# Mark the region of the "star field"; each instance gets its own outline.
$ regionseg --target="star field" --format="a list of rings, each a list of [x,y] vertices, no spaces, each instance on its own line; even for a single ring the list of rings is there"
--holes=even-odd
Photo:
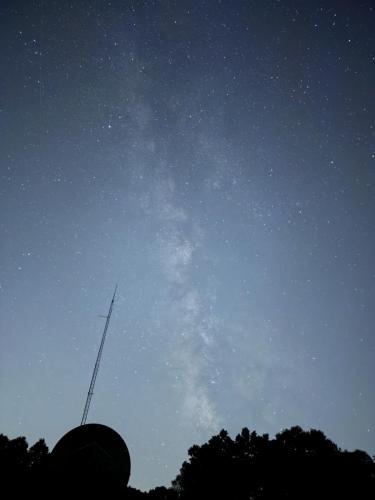
[[[1,209],[0,431],[10,436],[25,435],[30,443],[43,436],[51,448],[68,429],[79,425],[104,322],[115,284],[119,286],[88,421],[110,425],[126,439],[132,459],[131,485],[143,489],[171,483],[192,444],[203,442],[223,427],[233,434],[245,426],[272,435],[294,424],[321,429],[342,448],[375,451],[374,350],[375,243],[374,50],[374,7],[371,1],[147,1],[3,2],[0,12],[2,52],[0,186]]]

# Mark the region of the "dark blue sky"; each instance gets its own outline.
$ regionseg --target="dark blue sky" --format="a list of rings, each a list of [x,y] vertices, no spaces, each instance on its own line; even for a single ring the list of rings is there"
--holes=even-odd
[[[170,482],[176,475],[190,445],[204,441],[223,427],[235,435],[243,426],[272,434],[292,425],[320,428],[341,447],[375,452],[374,339],[375,246],[374,43],[375,12],[371,1],[109,1],[39,1],[3,1],[0,10],[1,38],[1,208],[0,431],[11,436],[25,435],[30,443],[43,436],[50,447],[69,429],[79,424],[102,330],[115,282],[119,289],[88,420],[110,425],[125,438],[132,457],[131,485],[144,489]]]

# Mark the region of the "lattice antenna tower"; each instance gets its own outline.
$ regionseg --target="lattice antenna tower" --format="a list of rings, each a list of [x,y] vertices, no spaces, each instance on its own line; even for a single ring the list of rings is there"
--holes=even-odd
[[[117,284],[111,301],[109,309],[107,316],[103,316],[106,318],[106,321],[101,341],[95,364],[90,384],[85,405],[81,423],[83,426],[86,422],[89,409],[92,397],[94,393],[94,388],[99,368],[100,362],[105,341],[107,332],[109,325],[116,293],[117,289]]]

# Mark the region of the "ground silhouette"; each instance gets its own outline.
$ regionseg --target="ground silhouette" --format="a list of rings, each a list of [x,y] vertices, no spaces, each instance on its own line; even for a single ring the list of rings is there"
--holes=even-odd
[[[183,500],[220,498],[244,500],[305,499],[330,499],[349,498],[363,500],[375,498],[375,462],[366,452],[359,450],[349,452],[341,449],[318,430],[305,431],[296,426],[282,431],[271,440],[267,434],[261,435],[244,428],[233,440],[224,429],[201,446],[195,445],[188,450],[189,459],[183,463],[179,473],[169,488],[163,486],[144,492],[131,487],[108,488],[104,497],[134,500]],[[41,498],[67,498],[64,485],[56,481],[50,467],[50,456],[43,438],[30,447],[24,437],[12,439],[0,434],[0,447],[1,494],[3,498],[17,497],[21,495],[35,495]]]

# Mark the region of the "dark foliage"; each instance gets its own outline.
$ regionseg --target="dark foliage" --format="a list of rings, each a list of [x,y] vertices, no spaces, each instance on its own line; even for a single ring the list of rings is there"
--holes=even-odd
[[[3,492],[12,492],[12,497],[16,498],[20,495],[35,489],[43,480],[48,458],[48,447],[42,438],[29,448],[25,437],[19,437],[14,439],[10,439],[4,435],[0,434],[0,472],[2,480],[2,488]]]
[[[362,451],[348,452],[342,451],[320,431],[314,430],[306,432],[297,426],[282,432],[270,441],[268,435],[259,435],[255,432],[250,433],[246,427],[233,441],[224,430],[201,446],[193,446],[189,451],[189,461],[183,463],[180,473],[173,482],[173,486],[178,492],[181,500],[186,500],[201,497],[212,498],[259,499],[333,499],[340,498],[367,499],[375,497],[375,464],[369,455]]]
[[[352,452],[342,451],[319,430],[304,431],[297,426],[277,434],[273,440],[267,435],[260,435],[245,428],[233,440],[224,429],[202,446],[194,445],[188,450],[189,461],[184,462],[171,488],[158,487],[146,493],[131,487],[120,490],[106,491],[105,497],[132,500],[190,500],[204,498],[221,498],[241,500],[296,499],[331,499],[346,498],[363,500],[375,498],[375,462],[366,452],[358,450]],[[0,434],[0,466],[2,481],[2,491],[7,493],[3,498],[17,498],[21,495],[36,496],[40,498],[67,498],[62,493],[61,485],[56,483],[50,469],[48,448],[42,439],[29,448],[26,439],[22,437],[11,440]]]

